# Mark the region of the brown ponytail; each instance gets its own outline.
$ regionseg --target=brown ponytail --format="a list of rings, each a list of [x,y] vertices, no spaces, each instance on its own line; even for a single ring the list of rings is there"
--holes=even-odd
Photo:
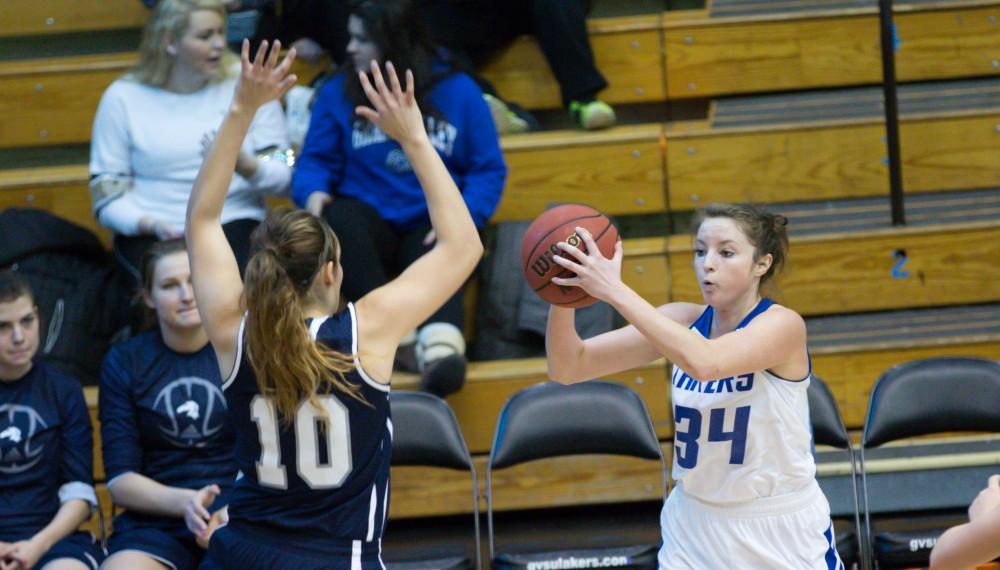
[[[302,308],[315,277],[327,262],[336,262],[339,249],[336,236],[325,222],[307,212],[285,210],[272,213],[253,233],[252,242],[255,251],[246,267],[244,297],[248,314],[245,327],[247,356],[254,370],[261,393],[273,399],[279,413],[286,422],[291,422],[300,402],[305,398],[318,410],[322,411],[317,398],[317,393],[326,393],[332,388],[364,402],[359,387],[346,381],[344,374],[354,369],[354,357],[333,350],[314,341],[309,334]]]

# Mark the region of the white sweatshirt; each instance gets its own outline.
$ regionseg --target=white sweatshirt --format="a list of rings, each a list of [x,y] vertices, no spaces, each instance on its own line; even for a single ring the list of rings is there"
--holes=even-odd
[[[235,87],[236,78],[210,84],[195,93],[179,94],[144,84],[129,78],[121,78],[110,85],[102,97],[93,126],[90,166],[91,185],[110,180],[131,181],[132,190],[101,207],[97,213],[99,223],[118,234],[137,235],[139,218],[150,216],[183,231],[187,204],[195,179],[203,161],[202,137],[218,129],[230,105]],[[263,219],[265,215],[264,197],[269,194],[283,194],[291,179],[291,168],[282,160],[261,160],[255,176],[248,180],[234,173],[222,214],[222,223],[238,219]],[[258,110],[242,149],[252,155],[269,147],[289,148],[289,143],[281,107],[278,102],[271,102]]]

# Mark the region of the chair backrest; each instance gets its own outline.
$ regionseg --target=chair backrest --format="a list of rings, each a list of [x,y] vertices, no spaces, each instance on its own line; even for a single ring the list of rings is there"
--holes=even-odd
[[[393,391],[389,396],[392,419],[392,453],[391,464],[395,466],[423,466],[466,470],[470,472],[474,541],[474,568],[481,569],[479,490],[477,474],[471,456],[454,412],[442,398],[428,393],[408,391]]]
[[[996,406],[1000,399],[1000,363],[986,359],[966,357],[939,357],[903,363],[887,370],[877,381],[872,391],[860,447],[860,457],[863,507],[865,526],[864,553],[870,565],[876,566],[878,562],[874,546],[875,538],[872,528],[865,450],[901,439],[936,433],[962,431],[1000,432],[1000,409]]]
[[[864,535],[861,523],[861,503],[857,483],[857,475],[854,449],[832,393],[826,383],[817,376],[812,376],[807,393],[814,444],[826,445],[845,450],[849,454],[851,494],[854,522],[859,544]],[[858,551],[862,568],[867,570],[867,550],[859,546]]]
[[[495,558],[493,512],[492,471],[537,459],[580,454],[607,454],[624,455],[660,461],[663,492],[667,484],[666,467],[661,448],[645,404],[636,392],[623,385],[605,381],[593,380],[570,386],[549,382],[522,389],[509,398],[500,412],[490,456],[486,469],[487,519],[490,561]]]
[[[392,465],[427,466],[467,470],[472,469],[472,460],[454,413],[444,400],[428,393],[407,391],[395,391],[390,394],[390,402],[393,426]]]
[[[646,407],[640,396],[624,385],[605,381],[590,381],[571,386],[548,382],[521,390],[507,401],[499,416],[489,463],[490,468],[502,468],[541,458],[582,454],[614,454],[662,460],[662,451]]]
[[[872,392],[862,439],[862,448],[871,448],[900,439],[943,432],[970,431],[1000,432],[1000,363],[986,359],[966,357],[941,357],[909,362],[891,368],[879,378]]]
[[[813,376],[808,389],[808,402],[814,442],[821,445],[826,445],[846,450],[850,445],[849,435],[838,409],[832,393],[826,384],[819,377]]]

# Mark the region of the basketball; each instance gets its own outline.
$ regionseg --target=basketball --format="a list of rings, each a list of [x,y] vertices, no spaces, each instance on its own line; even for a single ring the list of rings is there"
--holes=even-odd
[[[560,307],[577,308],[592,305],[597,300],[578,287],[557,285],[551,282],[552,277],[571,277],[575,275],[554,262],[552,258],[560,253],[557,244],[563,241],[586,252],[586,246],[574,228],[581,227],[589,231],[603,256],[610,258],[613,254],[619,236],[617,228],[606,215],[588,206],[580,204],[563,204],[547,210],[534,220],[526,231],[522,242],[521,253],[522,270],[531,288],[543,299],[549,303]]]

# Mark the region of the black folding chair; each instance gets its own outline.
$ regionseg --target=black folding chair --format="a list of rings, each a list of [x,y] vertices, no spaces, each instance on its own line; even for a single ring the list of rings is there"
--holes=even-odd
[[[564,557],[598,558],[611,557],[630,561],[626,568],[655,567],[658,545],[642,545],[526,553],[496,553],[494,538],[492,471],[535,460],[560,456],[588,454],[612,454],[659,460],[662,474],[661,494],[666,490],[666,468],[661,448],[646,407],[638,394],[622,384],[596,380],[570,386],[550,382],[523,389],[512,396],[506,403],[500,413],[486,473],[486,482],[489,553],[494,567],[509,568],[537,567]]]
[[[427,393],[402,391],[390,393],[390,399],[393,427],[392,466],[426,466],[468,471],[471,473],[475,547],[474,562],[467,556],[450,554],[437,556],[428,556],[410,560],[385,560],[386,567],[395,570],[416,570],[420,569],[453,570],[468,568],[480,568],[479,490],[475,467],[453,411],[441,398]]]
[[[857,482],[857,470],[855,452],[848,433],[838,409],[833,395],[826,384],[819,378],[813,375],[807,392],[812,430],[814,443],[845,450],[848,454],[851,468],[851,481],[853,504],[853,512],[855,523],[855,531],[860,558],[861,568],[868,568],[866,554],[866,549],[861,546],[864,542],[860,517],[860,503]]]
[[[874,552],[875,537],[872,532],[871,515],[864,451],[897,440],[938,433],[967,431],[1000,433],[1000,363],[986,359],[963,357],[942,357],[909,362],[889,369],[878,380],[872,392],[861,443],[860,456],[865,533],[865,547],[873,566],[878,567],[879,561]]]

